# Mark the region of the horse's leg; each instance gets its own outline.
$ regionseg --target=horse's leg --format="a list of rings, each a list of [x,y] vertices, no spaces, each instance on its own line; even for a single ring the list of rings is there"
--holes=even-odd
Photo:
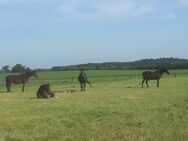
[[[43,91],[43,98],[49,98],[49,94],[45,91]]]
[[[85,93],[86,82],[84,82],[84,91]]]
[[[159,87],[159,78],[157,81],[157,87]]]
[[[146,80],[146,84],[149,89],[148,80]]]
[[[7,83],[6,84],[7,92],[11,92],[10,91],[11,84]]]
[[[25,83],[23,83],[22,92],[24,92]]]
[[[143,85],[145,81],[145,79],[143,79],[142,83],[142,87],[143,89]]]
[[[90,85],[92,84],[87,80],[86,82]]]
[[[83,86],[82,82],[80,82],[81,92],[83,91]]]

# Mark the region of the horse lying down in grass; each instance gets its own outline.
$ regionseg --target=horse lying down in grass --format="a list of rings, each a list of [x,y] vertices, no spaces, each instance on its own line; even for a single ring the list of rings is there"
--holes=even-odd
[[[50,84],[44,84],[40,86],[37,92],[37,98],[41,99],[39,98],[46,98],[44,99],[55,97],[54,91],[53,93],[50,88]]]

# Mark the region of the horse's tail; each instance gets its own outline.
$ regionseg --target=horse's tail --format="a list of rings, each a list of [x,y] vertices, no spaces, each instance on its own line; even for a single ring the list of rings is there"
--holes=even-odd
[[[144,76],[146,73],[147,72],[142,72],[142,76]]]
[[[87,80],[86,82],[90,85],[93,85]]]

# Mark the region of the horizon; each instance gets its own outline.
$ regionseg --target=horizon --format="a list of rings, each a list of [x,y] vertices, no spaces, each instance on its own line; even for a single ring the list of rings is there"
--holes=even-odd
[[[19,63],[27,67],[36,68],[50,68],[54,66],[66,66],[80,64],[85,64],[93,62],[97,63],[108,62],[126,62],[138,60],[145,58],[166,58],[170,57],[177,58],[188,58],[188,42],[187,38],[188,34],[188,0],[174,0],[170,1],[164,0],[145,0],[141,1],[137,0],[119,0],[115,1],[109,0],[93,0],[89,1],[85,0],[67,0],[63,1],[57,0],[0,0],[0,17],[1,21],[0,26],[0,65],[1,69],[4,65],[8,65],[11,67]]]
[[[53,65],[47,68],[33,68],[29,66],[19,63],[14,64],[13,66],[9,66],[10,69],[12,69],[16,64],[20,64],[27,68],[28,67],[32,69],[32,70],[43,69],[49,70],[53,68],[54,67],[65,67],[74,66],[83,65],[92,64],[96,64],[111,63],[127,63],[139,61],[146,60],[154,59],[152,60],[163,59],[171,59],[169,58],[178,59],[183,59],[188,60],[188,58],[181,58],[167,57],[168,58],[164,57],[160,57],[162,58],[145,58],[137,60],[128,61],[118,62],[111,62],[113,61],[105,62],[90,62],[82,64],[77,64],[63,65],[59,65],[57,66]],[[3,65],[2,66],[2,67],[0,67],[0,70],[1,68],[6,65],[7,64]]]

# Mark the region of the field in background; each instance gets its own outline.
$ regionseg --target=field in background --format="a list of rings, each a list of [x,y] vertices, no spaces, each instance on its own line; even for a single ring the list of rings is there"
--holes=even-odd
[[[142,79],[142,75],[143,70],[87,70],[86,72],[89,79],[92,82],[107,81],[122,80],[139,79],[141,80]],[[48,83],[48,82],[53,84],[66,83],[78,83],[77,76],[78,78],[79,71],[58,71],[56,72],[38,72],[38,79],[32,78],[30,82],[30,84],[37,84]],[[167,77],[187,77],[188,75],[188,70],[170,70],[171,75]],[[2,84],[0,87],[3,86],[4,88],[5,84],[5,77],[9,74],[1,73],[0,76],[0,83]],[[166,77],[168,75],[165,75],[162,77]]]
[[[144,88],[142,89],[140,85],[141,81],[141,71],[122,71],[87,71],[89,80],[93,82],[93,87],[87,87],[87,92],[81,94],[79,85],[76,79],[79,71],[57,72],[43,72],[38,74],[39,78],[38,80],[32,79],[25,88],[25,92],[21,94],[21,86],[13,86],[13,92],[9,93],[5,93],[4,81],[5,75],[1,74],[0,79],[1,84],[0,89],[0,141],[33,141],[37,140],[42,141],[105,141],[174,141],[188,141],[188,86],[188,70],[179,71],[169,71],[173,74],[178,74],[176,75],[165,76],[160,80],[161,88],[156,88],[156,81],[150,81],[150,89]],[[40,100],[36,99],[36,92],[40,84],[46,83],[50,82],[52,90],[57,91],[56,94],[57,98],[46,100]],[[115,79],[115,75],[123,75],[124,77]],[[70,93],[69,90],[75,90],[75,93]]]

